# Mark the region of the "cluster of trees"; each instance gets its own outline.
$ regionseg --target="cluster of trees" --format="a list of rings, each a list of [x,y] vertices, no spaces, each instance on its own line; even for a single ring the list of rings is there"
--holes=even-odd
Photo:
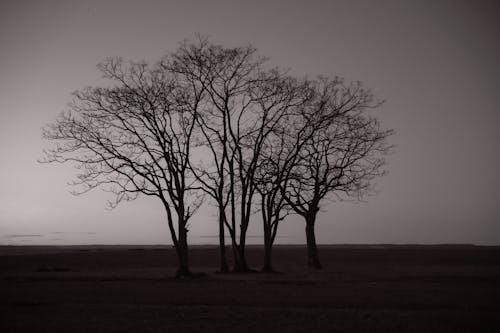
[[[379,121],[366,112],[382,104],[360,82],[348,83],[340,78],[299,79],[278,68],[272,68],[253,46],[226,48],[202,38],[195,42],[183,42],[176,51],[154,64],[126,62],[119,58],[109,59],[98,66],[104,77],[113,82],[108,87],[90,87],[76,92],[68,110],[43,129],[43,137],[57,143],[45,151],[45,162],[75,162],[80,171],[74,184],[78,195],[99,187],[114,194],[113,207],[122,202],[136,199],[140,195],[156,197],[162,202],[179,263],[178,276],[190,276],[188,252],[187,223],[206,198],[217,207],[220,250],[220,272],[228,272],[225,238],[226,232],[230,237],[235,271],[249,271],[245,256],[246,234],[252,218],[260,215],[263,224],[265,256],[263,270],[272,271],[272,250],[280,222],[290,214],[298,214],[305,219],[309,267],[321,268],[314,232],[317,215],[325,201],[339,198],[363,196],[371,187],[371,181],[384,173],[385,156],[389,149],[387,139],[393,131],[380,129]]]

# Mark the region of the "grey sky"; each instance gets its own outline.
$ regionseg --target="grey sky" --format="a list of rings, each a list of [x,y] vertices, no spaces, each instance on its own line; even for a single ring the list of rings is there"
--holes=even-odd
[[[175,50],[178,42],[199,33],[210,36],[214,42],[230,46],[252,43],[276,65],[290,68],[297,75],[341,75],[351,80],[361,80],[387,103],[377,112],[384,126],[398,131],[391,141],[397,145],[396,153],[389,158],[389,175],[377,182],[379,193],[364,203],[334,203],[325,207],[316,227],[319,243],[457,243],[500,244],[500,148],[500,92],[500,7],[496,1],[142,1],[13,1],[0,2],[0,244],[167,243],[170,239],[160,203],[145,199],[123,205],[112,211],[105,210],[106,193],[97,192],[78,197],[71,196],[67,184],[76,173],[70,166],[42,165],[35,163],[48,143],[41,140],[41,127],[54,119],[66,107],[71,91],[101,82],[96,64],[109,56],[122,56],[127,59],[156,61],[164,54]],[[190,238],[191,243],[208,243],[217,229],[215,214],[207,206],[192,220]],[[303,222],[295,216],[281,226],[282,243],[304,243]],[[260,235],[260,221],[256,218],[251,234]]]

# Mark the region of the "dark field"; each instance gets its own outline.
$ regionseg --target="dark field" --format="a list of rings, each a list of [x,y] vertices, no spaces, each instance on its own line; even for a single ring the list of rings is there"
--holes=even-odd
[[[191,280],[174,280],[176,259],[174,251],[169,247],[149,246],[80,246],[76,247],[0,247],[0,332],[222,332],[500,332],[500,247],[448,246],[322,246],[319,253],[325,267],[320,273],[305,268],[305,248],[301,246],[277,246],[274,253],[275,267],[281,274],[216,274],[218,259],[216,246],[194,246],[190,253],[193,272],[206,272],[207,276]],[[261,247],[250,247],[248,251],[249,261],[254,268],[259,268],[263,254]]]

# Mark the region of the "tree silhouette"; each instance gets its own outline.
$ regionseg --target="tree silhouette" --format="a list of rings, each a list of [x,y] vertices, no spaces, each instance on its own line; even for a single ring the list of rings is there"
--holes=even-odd
[[[198,111],[197,124],[205,143],[206,150],[211,157],[210,161],[197,165],[193,165],[193,170],[203,190],[215,200],[219,213],[219,237],[221,253],[221,271],[227,271],[224,249],[224,226],[229,232],[235,260],[234,271],[249,271],[245,255],[246,236],[252,212],[256,190],[254,179],[259,163],[263,156],[261,152],[266,139],[287,113],[289,109],[303,102],[301,90],[296,87],[295,79],[288,77],[281,69],[265,69],[265,58],[258,55],[253,47],[226,48],[208,43],[206,39],[201,39],[196,43],[183,43],[176,53],[165,63],[165,67],[180,76],[189,87],[205,94],[205,98]]]
[[[290,182],[297,179],[297,164],[301,159],[301,155],[309,142],[317,132],[330,125],[339,114],[339,110],[329,109],[319,96],[324,93],[320,89],[319,82],[325,79],[306,80],[296,87],[301,93],[303,99],[301,103],[289,109],[278,125],[274,127],[272,133],[268,136],[262,151],[263,156],[255,179],[260,196],[260,200],[263,224],[265,257],[263,271],[273,271],[271,258],[272,248],[276,237],[279,224],[288,214],[296,212],[292,205],[288,203],[284,190],[288,187]]]
[[[253,47],[227,48],[209,43],[206,39],[200,38],[197,43],[184,42],[171,57],[165,59],[163,66],[177,75],[185,82],[187,88],[204,93],[205,98],[199,108],[200,112],[196,122],[204,142],[205,149],[210,158],[197,164],[193,162],[192,169],[203,190],[215,200],[219,215],[219,237],[221,256],[220,271],[224,272],[228,270],[225,254],[224,229],[228,229],[231,239],[235,261],[235,271],[248,270],[244,250],[247,230],[249,221],[246,213],[247,191],[246,184],[237,184],[237,172],[241,169],[236,166],[237,151],[240,138],[246,128],[242,125],[243,115],[248,107],[246,92],[256,76],[264,60],[256,55],[256,51]],[[237,225],[237,207],[242,219]],[[238,230],[241,236],[237,239]],[[240,198],[241,206],[237,206]]]
[[[111,208],[122,202],[133,200],[140,194],[159,198],[165,209],[172,240],[177,252],[179,264],[177,276],[190,276],[187,237],[187,222],[201,203],[201,197],[192,188],[193,179],[189,169],[189,160],[196,117],[193,106],[200,101],[201,95],[183,90],[176,78],[160,66],[151,67],[144,63],[125,64],[120,58],[113,58],[98,66],[105,78],[114,82],[111,87],[88,88],[75,92],[69,111],[60,115],[56,121],[46,127],[43,132],[43,137],[58,144],[45,151],[44,162],[75,162],[80,172],[75,183],[75,194],[82,194],[99,187],[114,194],[114,200],[109,202]]]
[[[220,260],[220,272],[228,272],[224,233],[229,232],[234,259],[234,271],[249,271],[245,253],[247,233],[253,213],[260,211],[263,223],[265,252],[263,271],[272,271],[272,250],[280,222],[293,212],[305,219],[309,267],[321,268],[314,232],[317,215],[325,200],[360,198],[371,191],[373,179],[384,174],[385,156],[390,149],[387,139],[393,131],[381,129],[378,120],[367,113],[382,104],[358,82],[348,83],[340,78],[297,79],[281,69],[268,67],[267,60],[251,46],[229,48],[211,43],[201,36],[196,42],[182,42],[176,51],[152,66],[145,63],[125,63],[121,58],[112,58],[99,65],[102,75],[113,83],[108,87],[91,87],[75,92],[69,110],[44,129],[44,137],[57,143],[46,151],[44,162],[75,162],[80,172],[74,184],[78,195],[99,187],[115,194],[110,206],[136,199],[140,194],[159,198],[165,209],[169,228],[179,261],[178,276],[190,276],[187,234],[187,223],[201,204],[205,193],[215,203],[218,213]]]
[[[290,172],[289,177],[281,183],[282,195],[294,212],[305,218],[308,255],[308,267],[321,268],[315,237],[315,221],[324,199],[343,199],[347,197],[361,198],[372,190],[371,181],[375,178],[384,174],[385,155],[389,152],[391,147],[386,140],[394,132],[390,130],[382,130],[378,120],[368,115],[366,111],[380,106],[381,102],[376,100],[370,90],[365,90],[359,82],[347,84],[340,78],[329,79],[320,77],[315,83],[313,100],[303,108],[304,126],[302,140],[295,136],[286,146],[296,145],[298,149],[292,151],[293,163],[289,164]]]

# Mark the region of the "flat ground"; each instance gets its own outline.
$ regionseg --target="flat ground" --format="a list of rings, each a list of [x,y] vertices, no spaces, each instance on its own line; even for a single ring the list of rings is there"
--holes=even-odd
[[[193,271],[206,272],[207,276],[192,280],[175,280],[170,277],[175,273],[176,258],[172,248],[156,246],[77,246],[73,247],[0,247],[0,332],[214,332],[463,332],[500,332],[500,247],[448,246],[320,246],[320,256],[325,267],[322,271],[310,271],[304,266],[306,249],[302,246],[277,246],[274,253],[275,267],[281,274],[216,274],[218,259],[216,246],[193,246],[190,254]],[[263,255],[261,247],[249,247],[249,263],[258,269]]]

